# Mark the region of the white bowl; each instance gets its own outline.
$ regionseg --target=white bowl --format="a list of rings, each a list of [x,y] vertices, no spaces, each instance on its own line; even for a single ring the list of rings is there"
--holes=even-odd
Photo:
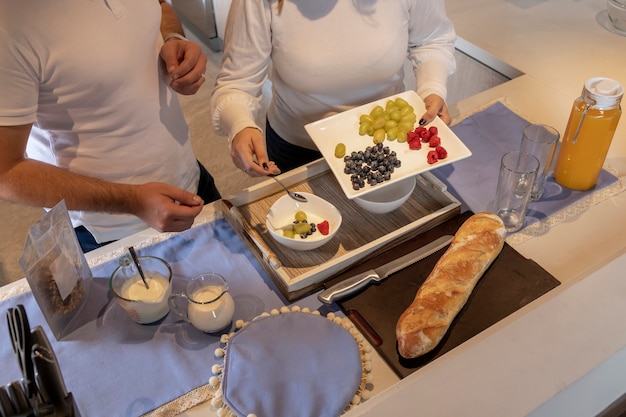
[[[415,176],[411,176],[394,183],[388,185],[378,190],[369,193],[361,197],[357,197],[353,199],[360,207],[372,213],[381,214],[388,213],[398,208],[408,200],[414,189],[416,184]]]
[[[316,249],[328,242],[334,237],[340,227],[342,220],[341,214],[335,206],[323,199],[313,194],[302,192],[298,192],[309,200],[305,203],[296,201],[287,195],[280,197],[271,207],[266,218],[266,227],[270,234],[277,242],[289,248],[302,251]],[[283,236],[283,228],[292,224],[295,218],[295,213],[301,210],[307,214],[307,222],[318,224],[325,220],[329,222],[329,231],[328,235],[323,235],[319,230],[303,239],[298,234],[294,238]]]

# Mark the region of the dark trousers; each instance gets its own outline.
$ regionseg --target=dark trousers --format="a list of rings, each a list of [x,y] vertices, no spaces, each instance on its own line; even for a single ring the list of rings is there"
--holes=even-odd
[[[322,155],[319,151],[306,148],[291,144],[283,139],[273,130],[268,121],[266,121],[266,145],[269,159],[275,162],[281,172],[285,172],[306,164],[322,157]]]
[[[200,170],[200,176],[197,194],[204,200],[205,204],[215,201],[221,198],[221,196],[216,186],[213,178],[206,168],[198,161],[198,163]],[[80,226],[74,229],[79,243],[84,253],[91,251],[107,244],[112,243],[112,241],[100,243],[97,243],[93,235],[83,226]]]

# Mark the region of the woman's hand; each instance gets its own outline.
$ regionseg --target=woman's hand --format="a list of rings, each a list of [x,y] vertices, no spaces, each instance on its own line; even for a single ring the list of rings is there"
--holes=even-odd
[[[273,161],[269,161],[265,146],[265,142],[261,133],[257,128],[251,127],[247,127],[235,135],[231,143],[231,157],[235,165],[245,173],[252,177],[257,177],[280,174],[280,170]]]
[[[428,124],[434,120],[436,116],[439,116],[443,122],[447,125],[449,125],[451,121],[447,106],[444,99],[438,95],[434,94],[429,94],[424,100],[426,111],[420,119],[419,124],[422,125]]]

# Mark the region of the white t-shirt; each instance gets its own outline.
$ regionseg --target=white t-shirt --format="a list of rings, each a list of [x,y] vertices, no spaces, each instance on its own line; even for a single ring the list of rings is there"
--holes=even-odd
[[[0,125],[9,126],[34,123],[27,147],[28,156],[75,172],[113,182],[124,183],[164,182],[195,193],[199,178],[199,169],[191,147],[188,130],[176,94],[168,88],[169,79],[158,56],[163,41],[160,33],[161,9],[157,0],[61,0],[49,1],[27,0],[0,0]],[[133,215],[72,211],[70,215],[74,226],[85,225],[100,242],[119,239],[148,226]]]
[[[408,57],[416,72],[417,92],[422,98],[434,92],[445,99],[447,76],[455,70],[454,45],[456,35],[452,24],[446,15],[444,0],[388,0],[366,1],[336,0],[285,0],[281,13],[277,12],[275,0],[233,0],[226,25],[222,66],[211,101],[213,126],[216,132],[231,138],[245,127],[255,126],[254,120],[260,108],[261,89],[268,76],[272,83],[272,98],[268,110],[268,119],[275,131],[284,139],[294,144],[313,149],[314,145],[304,130],[304,125],[350,108],[404,91],[404,65]]]

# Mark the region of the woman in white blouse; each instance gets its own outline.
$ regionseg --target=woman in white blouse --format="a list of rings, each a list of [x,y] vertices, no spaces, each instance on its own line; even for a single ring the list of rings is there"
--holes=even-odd
[[[438,115],[448,124],[451,120],[445,103],[447,76],[455,71],[454,44],[456,36],[452,23],[446,16],[444,0],[232,0],[225,33],[223,59],[211,100],[212,124],[217,133],[228,137],[231,145],[231,156],[235,165],[251,176],[262,176],[286,171],[321,157],[304,128],[306,124],[372,101],[405,91],[404,81],[404,65],[407,59],[412,63],[416,78],[417,92],[426,104],[426,113],[418,116],[421,125],[430,122]],[[262,87],[269,78],[272,86],[272,96],[268,107],[265,134],[254,120],[261,110]]]

